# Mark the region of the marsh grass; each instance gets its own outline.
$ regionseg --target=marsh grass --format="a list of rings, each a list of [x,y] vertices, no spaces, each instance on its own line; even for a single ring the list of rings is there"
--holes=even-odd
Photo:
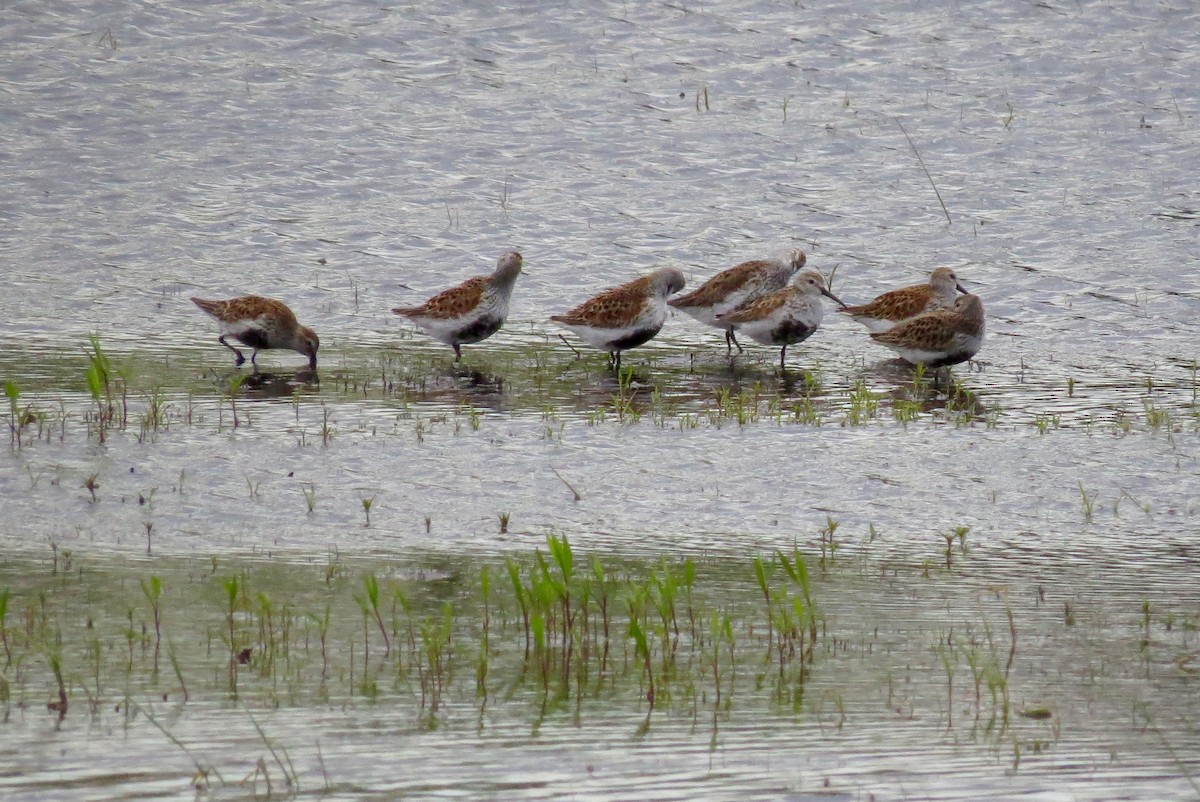
[[[1089,524],[1093,522],[1094,518],[1094,507],[1096,498],[1096,494],[1089,494],[1084,487],[1082,481],[1079,481],[1078,486],[1081,502],[1083,520],[1085,524]]]
[[[292,562],[156,558],[153,575],[140,566],[87,563],[77,574],[49,564],[13,567],[1,575],[0,642],[5,648],[4,693],[14,700],[50,699],[50,714],[103,720],[117,705],[137,710],[171,694],[181,707],[169,727],[182,743],[190,703],[238,699],[232,710],[312,706],[350,711],[385,709],[423,730],[461,726],[463,710],[478,707],[480,728],[514,714],[536,727],[547,715],[587,727],[590,716],[637,718],[640,735],[671,720],[712,721],[714,739],[730,719],[780,716],[822,728],[862,728],[888,693],[887,710],[918,718],[936,716],[957,742],[1026,750],[1051,748],[1056,737],[1058,699],[1043,697],[1044,668],[1036,656],[1047,635],[1041,619],[1062,621],[1036,604],[1016,609],[979,588],[1006,581],[966,559],[967,526],[944,526],[946,548],[953,546],[954,571],[921,576],[917,559],[876,558],[830,517],[822,529],[798,534],[799,546],[745,558],[582,553],[562,534],[501,560],[475,555],[424,554],[414,565],[376,556]],[[1156,600],[1137,614],[1136,643],[1125,643],[1140,667],[1164,665],[1194,644],[1195,616],[1179,615]],[[246,754],[241,768],[221,762],[221,772],[264,784],[268,771],[275,794],[293,792],[305,781],[261,718],[260,753]],[[1125,677],[1126,666],[1106,645],[1104,671]],[[202,782],[221,782],[201,757],[195,769]],[[936,621],[914,613],[919,598],[937,607]],[[1023,635],[1027,656],[1018,660],[1017,623],[1035,630]],[[164,686],[160,652],[164,647],[174,677]],[[123,586],[141,595],[131,604]],[[1025,714],[1051,710],[1051,719]]]
[[[855,381],[848,393],[848,399],[849,403],[842,421],[842,426],[861,426],[877,417],[879,402],[878,397],[870,390],[865,381],[860,379]]]
[[[10,444],[19,449],[21,448],[21,432],[24,423],[19,423],[18,404],[20,391],[16,382],[10,379],[4,382],[3,389],[9,404],[10,418]]]
[[[379,585],[377,577],[372,573],[366,573],[363,578],[364,594],[357,598],[361,607],[364,611],[364,615],[369,614],[374,620],[377,625],[385,646],[385,657],[390,656],[391,645],[386,626],[384,624],[380,606]]]
[[[85,384],[91,396],[94,409],[89,420],[100,443],[105,443],[108,430],[116,424],[116,412],[113,385],[115,379],[109,359],[102,349],[98,335],[91,335],[89,339],[89,347],[84,351],[88,364],[84,374]]]
[[[89,493],[91,503],[97,503],[98,499],[97,498],[96,491],[100,486],[98,479],[99,475],[98,473],[93,473],[84,478],[83,486]]]
[[[491,698],[516,675],[531,676],[546,699],[577,693],[610,693],[628,680],[641,687],[649,707],[686,704],[696,683],[711,677],[713,695],[728,703],[736,683],[729,673],[742,648],[738,605],[712,607],[707,593],[697,596],[705,575],[691,559],[661,560],[645,568],[630,563],[613,572],[595,554],[581,560],[565,537],[552,535],[527,558],[505,562],[509,585],[495,585],[486,566],[479,572],[470,609],[429,596],[418,584],[365,572],[356,592],[339,581],[316,581],[321,593],[294,584],[269,591],[255,571],[222,572],[215,564],[201,590],[215,601],[212,617],[196,613],[193,583],[177,584],[184,596],[164,593],[167,584],[158,573],[137,580],[144,605],[123,607],[117,623],[96,611],[79,635],[45,634],[14,643],[7,624],[11,591],[0,597],[0,636],[10,663],[20,663],[30,649],[47,654],[38,644],[59,643],[55,659],[61,663],[82,640],[93,677],[88,705],[101,704],[105,687],[135,687],[143,670],[147,690],[158,684],[164,645],[179,689],[191,699],[224,692],[231,699],[275,698],[281,684],[293,696],[299,687],[340,676],[353,695],[378,696],[389,664],[396,683],[414,682],[424,725],[438,726],[446,694],[455,686],[459,661],[471,654],[475,692]],[[758,558],[767,575],[765,621],[774,633],[766,652],[776,669],[776,690],[790,700],[818,653],[816,588],[808,579],[805,558],[798,552]],[[112,650],[105,642],[118,631],[123,645],[119,683],[110,678]],[[58,617],[39,605],[48,600],[36,594],[27,610],[34,620],[50,625]],[[197,631],[208,634],[209,650],[180,650],[178,642],[195,643]],[[175,609],[176,639],[167,641],[163,622]],[[67,710],[70,683],[63,681],[64,701],[55,710]],[[360,611],[357,637],[348,611]],[[209,657],[213,641],[224,645],[212,662]],[[335,671],[335,655],[352,657]],[[372,637],[383,640],[383,649],[372,648]],[[32,677],[20,674],[22,688]]]
[[[225,374],[181,385],[178,372],[136,355],[122,355],[119,365],[93,337],[85,351],[85,395],[74,394],[72,375],[68,372],[25,388],[28,377],[18,371],[7,380],[10,441],[14,448],[38,441],[68,443],[77,429],[93,440],[121,435],[145,444],[177,429],[215,426],[219,432],[231,415],[238,430],[271,409],[261,402],[286,399],[295,421],[292,431],[299,446],[331,446],[338,434],[339,418],[350,432],[415,436],[419,445],[446,424],[464,436],[484,431],[488,420],[502,416],[535,416],[547,422],[542,439],[557,442],[579,421],[590,426],[643,425],[686,431],[705,427],[748,426],[766,423],[818,426],[834,420],[845,426],[877,425],[882,418],[906,426],[948,421],[959,427],[1029,424],[1043,434],[1062,428],[1107,429],[1124,435],[1140,429],[1179,434],[1185,421],[1200,432],[1199,380],[1193,375],[1143,377],[1136,402],[1143,414],[1132,417],[1129,406],[1091,392],[1080,406],[1026,405],[1009,400],[1015,389],[995,389],[992,377],[952,376],[939,391],[920,367],[898,376],[845,366],[833,371],[829,365],[783,374],[752,361],[733,366],[723,361],[698,359],[705,351],[689,352],[687,360],[652,357],[611,374],[596,374],[562,360],[567,348],[538,343],[492,353],[477,370],[448,369],[439,351],[416,349],[352,360],[320,384],[264,374]],[[376,410],[395,409],[394,426],[380,426]],[[1061,377],[1072,400],[1081,398],[1073,378]],[[1136,379],[1123,390],[1132,396],[1139,389]]]
[[[230,406],[233,427],[236,431],[241,424],[237,409],[237,401],[238,395],[246,379],[246,374],[236,372],[230,375],[222,388],[221,393],[224,399]]]
[[[159,665],[159,656],[161,641],[161,615],[162,581],[158,576],[153,575],[147,579],[142,579],[140,583],[142,591],[151,607],[153,618],[155,638],[153,665],[153,674],[157,676]]]
[[[11,595],[11,590],[6,586],[0,593],[0,642],[3,646],[5,654],[5,671],[12,665],[13,659],[12,649],[9,640],[7,621],[8,608]]]

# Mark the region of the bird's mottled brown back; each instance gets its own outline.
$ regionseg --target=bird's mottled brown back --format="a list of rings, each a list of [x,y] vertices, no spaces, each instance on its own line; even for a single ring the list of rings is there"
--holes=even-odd
[[[251,295],[225,300],[208,300],[197,298],[190,298],[198,307],[221,322],[228,323],[255,320],[265,317],[269,318],[282,330],[291,330],[298,325],[297,318],[287,305],[274,299]]]
[[[425,317],[439,319],[453,319],[467,314],[479,304],[488,285],[488,279],[484,276],[475,276],[456,286],[443,291],[432,297],[418,307],[400,307],[393,310],[396,314],[408,317]]]
[[[682,309],[695,306],[706,307],[715,305],[740,288],[759,272],[774,267],[774,263],[767,260],[752,260],[735,266],[721,272],[711,278],[695,290],[668,302],[671,306]]]
[[[571,325],[585,325],[598,328],[613,328],[628,325],[630,320],[636,318],[648,301],[654,273],[604,291],[562,315],[551,316],[550,320]]]
[[[957,313],[950,309],[943,309],[921,315],[899,324],[887,331],[871,333],[871,338],[880,343],[914,347],[925,347],[936,349],[949,342],[956,331]]]
[[[854,316],[866,316],[879,319],[899,320],[911,317],[922,313],[935,294],[934,288],[928,284],[920,284],[886,292],[866,304],[845,307],[839,311]]]
[[[788,301],[795,290],[790,287],[775,292],[751,302],[729,313],[718,316],[718,320],[727,323],[741,323],[760,319],[769,315]]]

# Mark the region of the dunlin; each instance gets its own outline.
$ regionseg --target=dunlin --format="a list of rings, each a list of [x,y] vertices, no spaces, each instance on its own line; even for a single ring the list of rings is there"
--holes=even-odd
[[[794,250],[784,259],[769,259],[748,261],[718,273],[692,292],[669,301],[671,306],[691,316],[704,324],[724,329],[728,352],[734,346],[743,351],[734,334],[737,324],[718,320],[718,316],[731,312],[759,298],[785,288],[793,277],[807,263],[804,251]]]
[[[611,367],[619,370],[622,351],[644,344],[659,332],[667,317],[667,297],[685,287],[685,277],[677,268],[662,268],[652,273],[622,285],[606,290],[564,314],[552,316],[551,320],[569,329],[590,345],[608,353]]]
[[[872,332],[884,332],[900,322],[920,314],[951,306],[955,300],[955,292],[967,293],[952,268],[940,267],[932,271],[929,281],[924,284],[914,285],[883,293],[868,303],[845,307],[839,310],[865,326]]]
[[[246,361],[239,349],[227,341],[225,337],[231,337],[252,350],[251,363],[256,364],[257,351],[271,349],[292,349],[308,357],[310,370],[315,370],[319,339],[312,329],[299,324],[292,310],[282,302],[264,297],[251,295],[225,300],[206,300],[194,297],[190,300],[218,321],[220,332],[219,341],[235,353],[238,367]]]
[[[743,333],[760,344],[781,346],[780,366],[783,371],[787,345],[801,343],[815,332],[824,316],[820,296],[823,295],[842,305],[840,300],[826,288],[821,275],[814,270],[804,270],[794,278],[792,285],[754,301],[734,311],[716,316],[719,323],[736,325]]]
[[[963,362],[974,356],[981,348],[985,327],[985,315],[982,301],[977,295],[968,294],[958,298],[951,307],[921,314],[899,324],[887,331],[871,333],[870,338],[894,351],[904,360],[913,364],[923,363],[932,369]]]
[[[475,276],[432,297],[420,306],[393,308],[393,313],[407,318],[435,339],[453,347],[457,361],[461,360],[460,345],[480,342],[495,334],[503,325],[507,317],[511,295],[515,282],[521,271],[523,260],[519,253],[512,251],[501,256],[494,272],[486,276]]]

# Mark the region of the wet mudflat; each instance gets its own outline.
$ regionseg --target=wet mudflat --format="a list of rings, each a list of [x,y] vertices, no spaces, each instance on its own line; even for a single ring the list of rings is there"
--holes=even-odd
[[[122,4],[13,4],[1,14],[6,180],[0,188],[0,325],[9,445],[0,458],[1,788],[6,799],[214,798],[791,799],[1197,799],[1198,464],[1196,175],[1200,15],[1188,6],[779,4],[751,1],[708,5],[503,6],[220,3],[203,12]],[[900,365],[835,314],[778,369],[778,351],[755,346],[729,361],[720,333],[677,315],[614,376],[594,352],[578,358],[547,319],[598,290],[671,263],[695,286],[724,266],[795,247],[852,303],[950,264],[988,307],[988,335],[978,361],[936,384]],[[387,311],[484,270],[510,247],[526,257],[508,325],[461,362]],[[189,299],[249,292],[284,298],[322,337],[317,376],[294,354],[264,354],[258,371],[238,370]]]

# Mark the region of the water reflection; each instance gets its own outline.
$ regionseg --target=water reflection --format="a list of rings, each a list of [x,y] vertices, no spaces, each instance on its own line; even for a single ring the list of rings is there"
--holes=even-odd
[[[879,362],[869,368],[868,373],[878,382],[892,385],[885,393],[898,417],[903,418],[905,412],[928,414],[937,411],[945,411],[980,419],[985,418],[991,410],[982,400],[977,392],[967,387],[949,368],[927,371],[920,369],[901,359],[892,359]],[[961,367],[957,374],[968,374],[973,371],[969,361]]]
[[[266,400],[288,398],[293,398],[299,395],[314,395],[320,391],[320,378],[316,371],[305,368],[292,372],[254,371],[243,378],[240,385],[241,395],[247,399]]]
[[[573,386],[568,394],[570,402],[577,411],[590,412],[611,408],[620,414],[640,415],[650,411],[657,388],[651,373],[643,368],[626,367],[616,371],[610,370],[607,366],[600,370],[588,365],[582,372],[568,371],[561,378]]]
[[[418,374],[409,373],[393,379],[384,379],[388,392],[401,396],[408,400],[426,403],[438,403],[454,406],[499,411],[504,407],[505,379],[503,374],[455,363],[439,363]]]

